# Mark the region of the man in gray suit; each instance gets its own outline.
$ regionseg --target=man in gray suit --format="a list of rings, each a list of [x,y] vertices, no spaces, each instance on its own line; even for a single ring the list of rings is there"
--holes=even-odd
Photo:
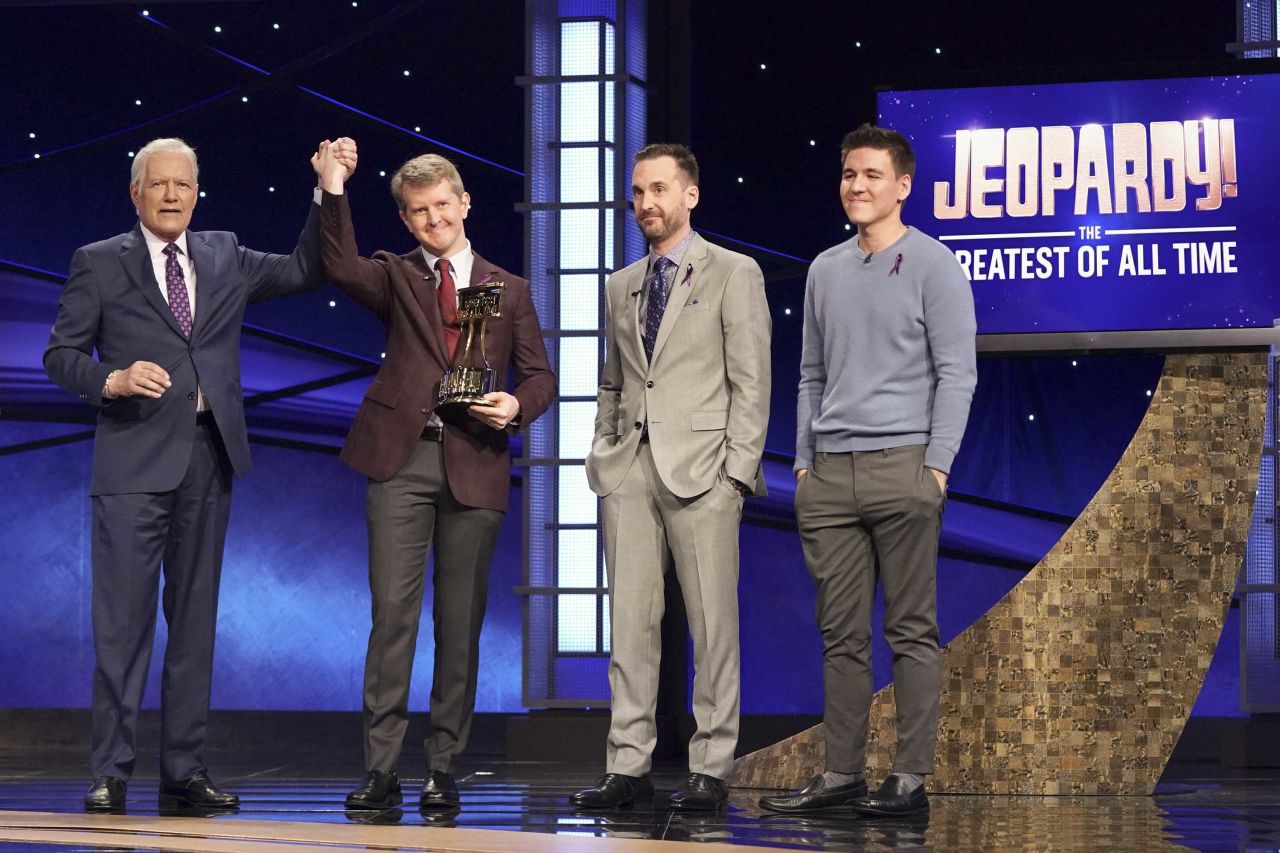
[[[634,215],[651,248],[647,256],[613,275],[606,286],[606,355],[599,391],[593,446],[586,460],[588,483],[601,496],[611,618],[612,654],[609,673],[613,704],[606,773],[595,786],[573,794],[570,801],[581,808],[611,808],[654,796],[649,774],[656,737],[655,718],[665,571],[671,553],[686,605],[695,663],[693,708],[697,727],[689,746],[690,775],[669,800],[675,810],[712,810],[723,806],[738,733],[739,667],[737,588],[739,564],[738,530],[744,496],[766,493],[760,466],[770,401],[770,318],[761,270],[752,259],[710,244],[690,229],[689,217],[699,198],[697,161],[684,145],[654,144],[637,152],[632,184]]]

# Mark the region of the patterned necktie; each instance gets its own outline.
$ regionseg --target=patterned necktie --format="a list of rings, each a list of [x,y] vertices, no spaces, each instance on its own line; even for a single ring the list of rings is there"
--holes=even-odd
[[[437,297],[445,335],[448,357],[452,358],[460,335],[460,329],[457,318],[457,306],[455,282],[452,275],[450,261],[440,258],[437,262],[437,267],[439,278],[439,285],[437,289]]]
[[[655,264],[655,270],[647,282],[645,325],[643,339],[646,356],[651,361],[656,340],[668,299],[665,277],[667,271],[673,267],[674,263],[666,257],[659,257]]]
[[[162,250],[167,257],[165,268],[166,287],[168,303],[173,314],[185,336],[190,337],[193,326],[193,317],[183,271],[177,259],[179,250],[175,243],[169,243]]]

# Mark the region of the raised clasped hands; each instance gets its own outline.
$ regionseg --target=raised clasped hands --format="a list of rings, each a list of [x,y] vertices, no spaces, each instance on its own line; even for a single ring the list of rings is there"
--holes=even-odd
[[[340,137],[334,141],[326,140],[322,141],[311,159],[312,166],[318,177],[322,188],[331,193],[341,193],[343,183],[354,173],[358,158],[358,149],[355,141],[348,137]]]
[[[519,400],[512,395],[505,392],[489,392],[483,397],[495,405],[489,406],[482,406],[474,405],[468,407],[468,415],[492,428],[499,430],[505,428],[520,411]]]

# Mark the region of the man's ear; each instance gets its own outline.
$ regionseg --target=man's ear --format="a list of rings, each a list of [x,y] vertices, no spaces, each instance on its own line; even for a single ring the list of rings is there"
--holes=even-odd
[[[903,204],[911,192],[912,186],[912,177],[909,173],[900,177],[898,199],[899,204]]]
[[[699,188],[696,184],[691,186],[690,186],[685,190],[687,199],[687,207],[691,209],[697,206],[700,197]]]

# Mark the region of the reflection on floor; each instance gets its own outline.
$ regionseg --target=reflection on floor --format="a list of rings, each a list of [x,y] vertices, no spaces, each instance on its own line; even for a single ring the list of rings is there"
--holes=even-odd
[[[105,846],[140,849],[296,851],[317,844],[331,850],[390,847],[423,850],[669,850],[673,845],[635,844],[642,839],[816,850],[906,850],[969,851],[1011,849],[1114,851],[1180,850],[1245,851],[1280,849],[1280,771],[1224,771],[1205,765],[1172,766],[1156,797],[1007,797],[934,794],[930,814],[914,819],[866,821],[841,812],[812,817],[785,817],[762,812],[754,803],[762,791],[734,791],[728,811],[714,815],[678,814],[665,808],[661,794],[655,804],[604,813],[576,813],[565,800],[570,791],[594,780],[599,768],[556,764],[472,760],[458,777],[465,804],[459,812],[424,816],[415,809],[420,778],[405,778],[406,808],[374,814],[343,812],[342,800],[359,776],[339,768],[285,764],[268,769],[214,765],[215,779],[242,796],[243,808],[202,823],[158,818],[155,776],[137,776],[129,786],[128,822],[80,815],[80,802],[89,781],[79,771],[80,756],[32,757],[0,754],[0,846],[5,850],[101,850]],[[672,790],[682,776],[677,768],[664,768],[654,776],[660,790]],[[374,826],[400,827],[391,834],[377,835]]]

